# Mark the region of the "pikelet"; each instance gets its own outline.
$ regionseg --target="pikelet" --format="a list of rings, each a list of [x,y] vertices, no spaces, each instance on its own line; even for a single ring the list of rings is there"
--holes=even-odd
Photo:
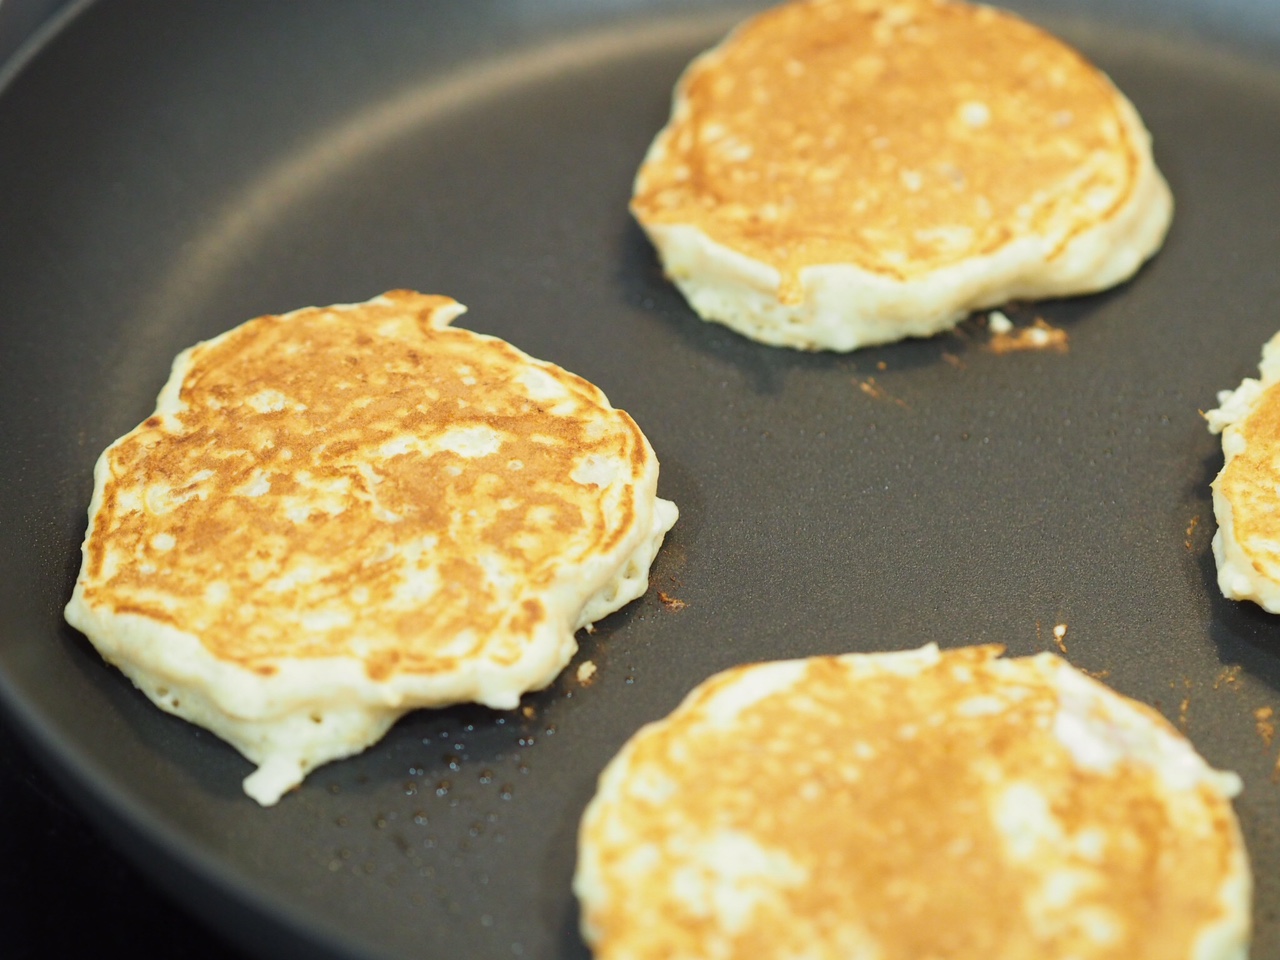
[[[974,310],[1018,299],[1096,292],[1125,280],[1161,245],[1172,215],[1171,195],[1152,158],[1149,136],[1134,108],[1103,74],[1069,46],[1009,13],[950,0],[795,0],[749,19],[687,67],[676,88],[671,119],[653,142],[637,175],[631,209],[657,248],[667,274],[699,314],[765,343],[803,349],[847,350],[945,330]]]
[[[210,729],[259,766],[243,786],[259,803],[272,804],[316,765],[361,751],[409,709],[474,701],[496,708],[514,708],[523,692],[547,685],[576,652],[574,633],[644,593],[653,559],[678,510],[656,495],[659,462],[639,427],[590,383],[501,340],[448,325],[465,308],[448,298],[395,290],[371,301],[261,317],[179,354],[153,416],[107,448],[97,463],[81,570],[65,617],[160,707]]]
[[[1246,378],[1236,390],[1219,393],[1219,408],[1205,414],[1211,433],[1221,434],[1225,465],[1212,484],[1214,510],[1218,528],[1212,542],[1220,589],[1226,598],[1253,601],[1272,613],[1280,613],[1280,398],[1280,334],[1275,335],[1263,348],[1259,379]]]
[[[940,651],[934,644],[915,651],[813,658],[738,667],[702,683],[671,715],[640,730],[606,768],[581,823],[575,889],[582,903],[582,930],[597,960],[654,960],[677,957],[735,960],[954,958],[958,960],[1244,960],[1250,931],[1251,873],[1230,799],[1241,787],[1236,775],[1213,771],[1159,713],[1115,693],[1052,655],[1000,660],[997,645]]]

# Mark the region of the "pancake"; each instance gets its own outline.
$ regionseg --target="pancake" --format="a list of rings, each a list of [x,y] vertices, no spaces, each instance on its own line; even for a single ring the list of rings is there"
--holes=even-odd
[[[1152,158],[1149,136],[1133,106],[1103,74],[1067,45],[1013,15],[990,8],[945,0],[796,0],[750,18],[689,65],[677,84],[671,118],[648,150],[635,181],[631,210],[656,247],[666,272],[700,316],[772,346],[843,351],[948,329],[970,311],[1010,301],[1099,291],[1129,278],[1163,241],[1173,209],[1170,193]]]
[[[1228,599],[1251,600],[1272,613],[1280,613],[1280,398],[1280,334],[1275,335],[1263,348],[1259,379],[1246,378],[1235,391],[1223,391],[1218,395],[1219,408],[1205,414],[1211,433],[1221,434],[1225,465],[1212,483],[1213,507],[1218,526],[1212,542],[1220,590]]]
[[[261,804],[271,804],[319,764],[363,750],[409,709],[475,701],[497,709],[515,708],[523,692],[547,685],[576,652],[575,632],[643,594],[649,566],[678,511],[656,495],[658,461],[638,426],[590,383],[495,338],[448,326],[465,308],[448,298],[395,290],[371,301],[261,317],[180,353],[151,417],[109,447],[98,460],[82,565],[65,617],[158,706],[215,732],[259,766],[243,786]]]
[[[997,645],[940,651],[933,644],[919,650],[755,664],[726,671],[696,688],[672,714],[638,732],[606,768],[581,823],[575,889],[582,903],[582,929],[598,960],[712,957],[722,960],[983,958],[987,960],[1221,960],[1244,960],[1249,935],[1251,875],[1230,798],[1241,787],[1235,775],[1213,771],[1161,715],[1104,687],[1051,654],[1002,660]]]

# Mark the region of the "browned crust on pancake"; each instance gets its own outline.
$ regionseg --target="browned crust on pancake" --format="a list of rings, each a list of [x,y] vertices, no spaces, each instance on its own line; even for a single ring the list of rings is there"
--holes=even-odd
[[[738,674],[733,670],[707,682],[667,720],[645,729],[627,747],[626,763],[643,784],[601,815],[585,822],[609,894],[589,904],[585,918],[598,960],[708,956],[708,937],[726,933],[681,896],[664,866],[643,886],[626,859],[650,844],[681,862],[688,845],[727,830],[746,834],[767,850],[782,851],[809,876],[754,905],[742,929],[725,936],[725,960],[844,955],[833,938],[852,920],[883,949],[883,960],[919,960],[926,957],[993,958],[1087,957],[1091,960],[1188,960],[1195,937],[1222,914],[1221,895],[1240,847],[1230,803],[1204,784],[1178,803],[1182,819],[1158,799],[1168,794],[1150,768],[1125,762],[1112,774],[1082,769],[1052,736],[1057,693],[1026,675],[998,677],[986,665],[1000,650],[989,646],[944,652],[941,663],[907,679],[887,672],[853,679],[836,658],[812,658],[798,687],[746,708],[733,725],[713,729],[700,711]],[[1087,870],[1093,885],[1048,937],[1032,932],[1023,905],[1027,894],[1044,881],[1046,863],[1008,858],[986,806],[995,790],[1016,780],[1042,791],[1069,838],[1093,829],[1106,835],[1105,857],[1096,862],[1056,849],[1072,867]],[[1117,941],[1103,948],[1083,936],[1073,917],[1094,906],[1115,912],[1125,922]],[[1000,717],[959,715],[956,701],[986,696],[1008,701],[1021,694]],[[1153,724],[1173,730],[1157,712],[1142,707]],[[972,670],[972,680],[956,680],[956,668]],[[664,777],[675,781],[673,794],[660,785]]]
[[[1113,218],[1131,199],[1141,160],[1121,118],[1120,97],[1108,79],[1073,49],[1010,13],[947,0],[794,0],[746,21],[719,47],[692,63],[677,87],[677,111],[641,170],[631,210],[645,226],[690,224],[726,247],[780,270],[783,303],[800,299],[799,272],[807,266],[847,263],[896,280],[907,280],[972,257],[993,253],[1029,232],[1051,237],[1058,257],[1073,237]],[[965,121],[965,104],[984,103],[990,118],[976,126]],[[1110,191],[1105,207],[1093,210],[1084,200],[1095,189]]]
[[[280,658],[356,657],[372,678],[445,672],[479,653],[500,664],[518,660],[523,644],[550,614],[536,596],[504,609],[481,563],[482,554],[496,556],[535,595],[569,565],[614,549],[638,521],[635,483],[607,504],[596,486],[573,482],[568,475],[585,454],[620,458],[639,478],[653,455],[633,419],[611,407],[596,386],[551,364],[534,360],[503,341],[441,325],[436,313],[455,304],[448,298],[396,291],[356,308],[315,308],[259,318],[193,350],[177,416],[153,416],[104,453],[109,473],[85,551],[83,601],[177,626],[194,635],[216,658],[264,673]],[[471,458],[446,449],[376,453],[387,443],[429,443],[449,430],[487,427],[502,438],[497,452]],[[513,385],[513,376],[536,367],[566,389],[572,409],[554,412]],[[428,603],[405,602],[405,557],[417,550],[438,580]],[[300,628],[300,617],[353,610],[350,622]],[[470,634],[469,649],[456,643]]]

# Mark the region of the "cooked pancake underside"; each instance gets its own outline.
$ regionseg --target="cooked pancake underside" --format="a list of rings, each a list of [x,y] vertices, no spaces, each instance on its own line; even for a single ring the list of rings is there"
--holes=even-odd
[[[151,418],[107,449],[98,463],[82,569],[67,617],[161,706],[218,732],[264,768],[247,787],[268,803],[317,763],[363,749],[407,709],[473,700],[512,708],[522,692],[548,684],[576,650],[574,632],[643,593],[652,557],[675,518],[675,506],[656,497],[657,459],[637,425],[586,381],[500,341],[447,325],[463,309],[451,300],[400,291],[360,304],[259,318],[181,354]]]
[[[1151,157],[1149,136],[1131,105],[1102,74],[1069,47],[1011,14],[967,4],[924,0],[798,0],[755,16],[690,65],[677,86],[670,123],[658,134],[638,174],[631,208],[659,250],[665,269],[699,314],[767,343],[810,349],[843,350],[943,330],[974,309],[1013,300],[1102,290],[1131,276],[1162,242],[1171,214],[1170,194]]]
[[[1158,713],[1120,697],[1050,655],[1001,661],[995,646],[942,652],[931,647],[904,653],[817,658],[736,668],[705,682],[671,715],[639,732],[608,767],[582,821],[576,890],[583,902],[583,931],[599,960],[650,960],[672,956],[738,958],[840,957],[1142,958],[1241,958],[1248,939],[1250,878],[1239,831],[1227,797],[1240,788],[1237,777],[1212,771]]]

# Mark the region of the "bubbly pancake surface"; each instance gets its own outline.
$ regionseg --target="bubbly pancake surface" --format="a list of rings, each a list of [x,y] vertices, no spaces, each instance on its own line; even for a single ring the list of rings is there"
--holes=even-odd
[[[583,379],[528,356],[506,342],[447,325],[463,308],[450,299],[397,291],[363,304],[260,317],[180,355],[153,416],[107,449],[99,463],[82,570],[67,616],[163,706],[213,728],[260,763],[285,754],[296,781],[319,754],[292,734],[234,730],[237,721],[296,728],[295,717],[369,706],[373,726],[355,738],[375,739],[403,709],[469,700],[511,708],[523,691],[546,685],[577,649],[572,633],[644,592],[649,562],[675,517],[675,506],[656,498],[657,458],[634,421]]]
[[[1248,378],[1234,391],[1223,391],[1219,396],[1219,408],[1206,414],[1211,432],[1221,433],[1225,465],[1212,483],[1214,508],[1218,526],[1213,542],[1220,589],[1227,598],[1252,600],[1271,612],[1280,614],[1280,333],[1264,346],[1259,379]]]
[[[583,931],[598,960],[647,960],[660,957],[773,958],[1046,958],[1242,958],[1248,942],[1250,876],[1228,796],[1240,787],[1234,775],[1218,774],[1155,712],[1120,697],[1050,655],[999,661],[996,646],[939,652],[931,647],[903,654],[853,655],[738,667],[703,683],[673,714],[637,733],[606,770],[582,822],[576,890],[583,903]]]
[[[1152,163],[1146,133],[1129,104],[1104,75],[1072,49],[1030,23],[989,7],[939,0],[794,0],[751,18],[690,66],[678,84],[671,121],[659,135],[638,174],[632,210],[656,242],[676,283],[692,278],[698,312],[768,311],[757,305],[716,303],[697,276],[744,271],[725,250],[776,276],[776,299],[783,305],[798,305],[815,296],[804,284],[805,269],[841,264],[860,270],[864,283],[906,284],[998,255],[1020,241],[1034,240],[1035,252],[1015,265],[991,264],[989,283],[960,283],[940,298],[930,290],[913,305],[888,303],[877,310],[906,311],[900,336],[922,331],[910,311],[936,315],[930,329],[950,324],[959,312],[1021,293],[1019,284],[1047,294],[1098,289],[1129,275],[1160,243],[1169,217],[1168,191]],[[1068,264],[1071,241],[1113,231],[1123,268],[1101,263],[1078,270]],[[694,252],[667,234],[673,228],[696,231],[714,246]],[[789,342],[778,332],[766,342],[845,349],[842,342]],[[1134,203],[1150,209],[1131,230]],[[889,333],[867,331],[862,339],[893,339]],[[709,316],[742,329],[732,316]]]

